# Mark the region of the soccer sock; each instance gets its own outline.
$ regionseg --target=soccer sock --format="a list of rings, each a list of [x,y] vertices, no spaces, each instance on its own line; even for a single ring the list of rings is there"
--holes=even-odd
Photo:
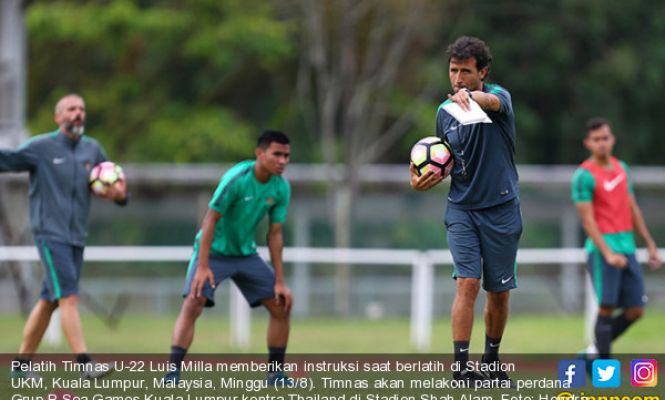
[[[612,340],[613,322],[612,317],[604,317],[599,315],[596,322],[595,329],[596,345],[598,353],[600,359],[604,359],[609,358],[610,354],[610,345]]]
[[[85,364],[91,362],[89,361],[93,361],[88,353],[81,353],[76,356],[76,361],[81,364]]]
[[[269,372],[271,373],[283,370],[283,365],[286,351],[286,347],[272,347],[268,346],[269,353],[269,357],[268,361],[269,365]]]
[[[489,362],[498,361],[498,353],[501,340],[501,337],[497,338],[493,338],[487,335],[486,334],[485,344],[485,348],[484,353],[482,359],[485,362]]]
[[[171,346],[170,363],[175,366],[176,370],[180,372],[181,366],[181,364],[187,352],[187,349],[177,346],[173,345],[175,346]]]
[[[469,353],[470,341],[454,341],[454,358],[455,362],[459,364],[460,368],[460,372],[466,369],[466,365],[468,361],[469,357]]]
[[[629,326],[633,324],[636,320],[629,320],[622,314],[619,315],[612,320],[612,341],[613,341],[626,331]]]
[[[26,364],[29,365],[31,364],[31,360],[29,358],[21,357],[17,357],[13,360],[15,361],[21,364],[16,368],[12,368],[12,370],[18,370],[22,369],[19,367],[24,367]]]

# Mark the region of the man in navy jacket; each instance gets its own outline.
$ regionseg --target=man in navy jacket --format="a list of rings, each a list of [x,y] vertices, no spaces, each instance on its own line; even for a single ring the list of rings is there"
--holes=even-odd
[[[72,350],[81,366],[82,376],[88,379],[100,377],[110,371],[109,365],[92,362],[85,343],[78,308],[78,285],[83,259],[83,251],[87,234],[87,222],[91,198],[89,179],[91,169],[96,165],[107,160],[104,151],[95,140],[84,136],[86,116],[84,100],[79,95],[71,94],[60,99],[56,104],[54,119],[58,126],[56,131],[34,137],[15,150],[0,150],[0,172],[13,171],[30,171],[29,188],[30,219],[34,237],[44,268],[44,277],[40,299],[34,307],[26,323],[18,356],[13,364],[13,374],[19,376],[29,374],[30,358],[36,351],[55,309],[60,307],[62,328]],[[114,201],[121,206],[127,203],[127,194],[124,180],[119,180],[101,197]]]

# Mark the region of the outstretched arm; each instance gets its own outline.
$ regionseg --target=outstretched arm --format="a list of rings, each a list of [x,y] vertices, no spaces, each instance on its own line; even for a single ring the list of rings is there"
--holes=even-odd
[[[582,222],[585,231],[594,243],[607,262],[611,265],[618,268],[627,268],[627,258],[621,254],[614,253],[609,247],[605,241],[597,225],[593,212],[592,204],[589,202],[577,202],[576,206]]]
[[[37,158],[35,152],[28,145],[24,145],[15,150],[0,149],[0,172],[15,172],[32,170],[37,162]]]
[[[282,223],[271,223],[268,230],[267,240],[271,262],[274,269],[276,281],[274,290],[277,302],[283,306],[287,312],[290,310],[292,305],[292,295],[290,290],[286,285],[284,281],[282,258],[283,246]]]
[[[632,193],[630,196],[632,217],[638,234],[642,237],[646,244],[649,256],[648,264],[653,270],[661,267],[661,261],[656,244],[652,238],[642,214],[641,210],[636,201],[635,197]]]

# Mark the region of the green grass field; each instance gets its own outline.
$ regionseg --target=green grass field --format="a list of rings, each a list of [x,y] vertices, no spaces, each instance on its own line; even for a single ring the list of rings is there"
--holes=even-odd
[[[408,319],[372,321],[356,319],[304,319],[293,321],[289,349],[290,353],[406,353],[415,351],[410,343]],[[156,317],[148,315],[125,315],[115,330],[111,330],[91,314],[84,314],[83,321],[85,334],[90,352],[105,353],[165,353],[169,351],[171,333],[176,317]],[[502,345],[502,351],[509,353],[574,353],[584,347],[584,322],[582,316],[535,316],[515,315],[510,318]],[[614,351],[620,353],[665,353],[665,342],[662,335],[665,330],[665,312],[651,311],[615,343]],[[228,318],[204,314],[199,320],[191,353],[209,353],[240,352],[230,346]],[[24,319],[19,316],[0,316],[0,353],[14,353],[19,346]],[[452,345],[449,320],[435,320],[432,336],[432,353],[450,353]],[[251,346],[246,352],[265,352],[266,318],[253,318]],[[472,342],[472,352],[482,353],[484,344],[484,328],[477,315]],[[39,352],[70,352],[64,339],[60,347],[49,347],[42,345]]]

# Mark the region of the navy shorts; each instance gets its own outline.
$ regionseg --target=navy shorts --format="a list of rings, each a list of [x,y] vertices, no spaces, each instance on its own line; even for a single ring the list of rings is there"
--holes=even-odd
[[[522,231],[522,223],[519,200],[515,199],[490,208],[475,210],[465,210],[452,207],[447,207],[445,218],[449,248],[452,254],[454,265],[453,277],[474,278],[483,280],[483,288],[490,292],[503,292],[517,287],[516,255],[519,241]]]
[[[78,295],[78,287],[83,260],[83,247],[42,239],[35,238],[36,242],[45,272],[41,291],[40,298],[51,302],[56,302],[61,298],[74,295]]]
[[[225,256],[210,253],[209,260],[209,265],[214,275],[215,285],[214,290],[207,281],[203,288],[202,293],[206,298],[206,308],[215,306],[214,297],[215,290],[222,281],[229,278],[236,284],[251,307],[258,307],[263,300],[274,297],[275,276],[274,271],[258,254],[247,256]],[[196,248],[188,266],[187,276],[183,293],[183,297],[189,296],[191,290],[192,282],[196,272],[198,263],[198,252]]]
[[[609,265],[598,251],[594,251],[588,254],[587,268],[592,280],[599,305],[613,307],[627,308],[628,307],[640,307],[646,305],[646,297],[643,276],[641,268],[634,254],[624,254],[628,261],[628,265],[626,269],[620,269]]]

